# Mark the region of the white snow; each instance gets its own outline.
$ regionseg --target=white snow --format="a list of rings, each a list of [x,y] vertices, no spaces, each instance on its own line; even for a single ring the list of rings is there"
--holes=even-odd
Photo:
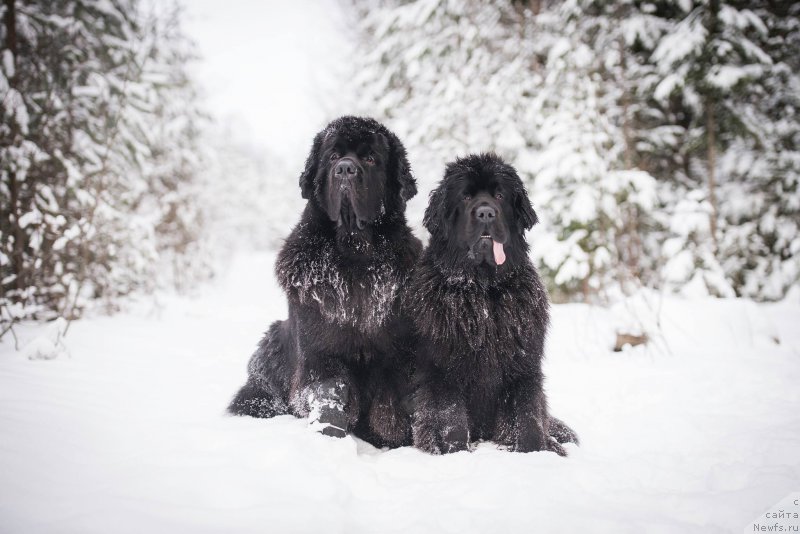
[[[707,31],[703,24],[698,12],[693,12],[675,26],[673,30],[663,37],[653,53],[653,58],[664,70],[663,74],[669,73],[665,66],[677,64],[682,59],[695,52],[702,46],[707,35]]]
[[[60,317],[49,323],[42,334],[36,337],[26,344],[21,350],[22,354],[30,360],[48,360],[60,357],[69,357],[69,351],[64,342],[64,336],[69,324],[64,318]]]
[[[0,53],[0,65],[2,66],[2,70],[0,72],[4,77],[3,79],[9,78],[13,78],[15,74],[14,54],[10,50],[6,49]]]
[[[723,65],[712,67],[706,77],[708,83],[718,88],[725,90],[729,90],[743,79],[750,77],[755,79],[762,74],[763,68],[758,65],[749,65],[744,67]]]
[[[337,440],[310,431],[304,421],[287,416],[266,420],[225,416],[224,406],[243,381],[248,357],[271,320],[285,317],[285,302],[271,274],[274,255],[238,256],[227,276],[192,299],[161,295],[158,306],[144,301],[132,311],[111,317],[96,316],[73,323],[65,340],[72,357],[45,361],[29,361],[7,335],[0,344],[0,532],[48,533],[233,532],[623,532],[737,532],[800,485],[800,329],[800,299],[796,292],[779,304],[755,304],[746,300],[682,299],[654,294],[606,309],[575,304],[554,306],[546,369],[551,410],[580,432],[582,446],[569,446],[566,460],[551,453],[514,454],[483,443],[475,452],[433,457],[407,447],[383,452],[352,438]],[[611,353],[614,332],[644,328],[653,340],[649,346]],[[21,325],[15,328],[21,345],[47,333],[48,326]]]

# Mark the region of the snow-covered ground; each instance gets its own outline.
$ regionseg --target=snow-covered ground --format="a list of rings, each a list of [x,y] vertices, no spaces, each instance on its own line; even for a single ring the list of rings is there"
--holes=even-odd
[[[514,454],[484,443],[475,451],[434,458],[408,447],[384,452],[351,438],[337,440],[311,432],[303,421],[287,416],[266,420],[226,417],[224,407],[245,376],[246,360],[268,322],[285,315],[285,303],[272,277],[273,255],[238,256],[225,277],[194,298],[161,297],[159,305],[142,303],[135,311],[110,317],[93,317],[72,324],[65,342],[71,354],[52,360],[28,360],[7,335],[0,344],[0,533],[276,532],[370,533],[375,532],[739,532],[760,513],[800,486],[800,300],[796,295],[779,304],[759,305],[744,301],[655,299],[646,307],[639,302],[609,310],[579,305],[555,306],[546,367],[551,410],[577,428],[583,445],[570,447],[568,459],[549,453]],[[614,328],[638,317],[648,326],[659,309],[661,331],[649,348],[611,353]],[[24,326],[16,329],[21,346],[45,332],[48,327]]]

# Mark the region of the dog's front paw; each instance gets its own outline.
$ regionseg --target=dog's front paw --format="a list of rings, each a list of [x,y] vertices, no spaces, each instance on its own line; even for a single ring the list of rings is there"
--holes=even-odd
[[[567,452],[563,446],[554,438],[550,437],[547,444],[547,450],[554,452],[560,456],[565,457],[567,456]]]
[[[469,450],[469,430],[465,427],[455,425],[446,428],[441,433],[441,448],[443,453],[449,453]]]
[[[543,430],[541,423],[535,419],[518,425],[513,450],[517,452],[530,452],[546,450],[550,450],[548,444],[549,440]]]
[[[348,386],[342,381],[330,380],[318,383],[308,394],[309,416],[309,426],[324,435],[341,438],[348,434],[350,418],[347,412]]]
[[[417,420],[412,427],[414,446],[422,450],[431,454],[445,454],[462,451],[469,450],[469,429],[464,425],[439,425],[434,422]]]
[[[549,434],[551,438],[556,440],[559,444],[572,443],[580,446],[580,441],[576,432],[563,421],[554,417],[550,417],[549,423]]]
[[[370,409],[369,416],[369,422],[370,430],[380,441],[383,445],[391,447],[397,447],[409,444],[411,433],[411,425],[410,418],[399,402],[390,398],[384,398],[374,401]]]

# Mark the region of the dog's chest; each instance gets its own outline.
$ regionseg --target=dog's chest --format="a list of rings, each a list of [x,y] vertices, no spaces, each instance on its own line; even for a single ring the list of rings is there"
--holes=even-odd
[[[530,310],[524,299],[516,298],[514,294],[504,288],[487,288],[471,282],[461,284],[448,284],[443,286],[437,298],[429,300],[429,317],[439,317],[430,323],[432,337],[449,346],[469,348],[468,354],[461,355],[461,359],[477,359],[486,361],[473,363],[486,365],[494,361],[500,364],[507,360],[503,355],[515,354],[524,349],[526,338],[530,332]]]
[[[403,277],[389,257],[376,256],[374,261],[349,266],[333,247],[326,244],[314,250],[295,254],[279,262],[278,276],[285,291],[294,296],[304,305],[316,307],[323,318],[330,323],[354,328],[365,333],[372,333],[385,326],[391,315]]]

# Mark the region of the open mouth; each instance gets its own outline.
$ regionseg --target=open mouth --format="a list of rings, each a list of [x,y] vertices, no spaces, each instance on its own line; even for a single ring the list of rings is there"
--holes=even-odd
[[[505,262],[506,258],[503,244],[494,239],[488,230],[484,230],[480,235],[477,243],[481,243],[481,246],[488,245],[489,241],[491,243],[492,255],[496,265],[500,266]]]

